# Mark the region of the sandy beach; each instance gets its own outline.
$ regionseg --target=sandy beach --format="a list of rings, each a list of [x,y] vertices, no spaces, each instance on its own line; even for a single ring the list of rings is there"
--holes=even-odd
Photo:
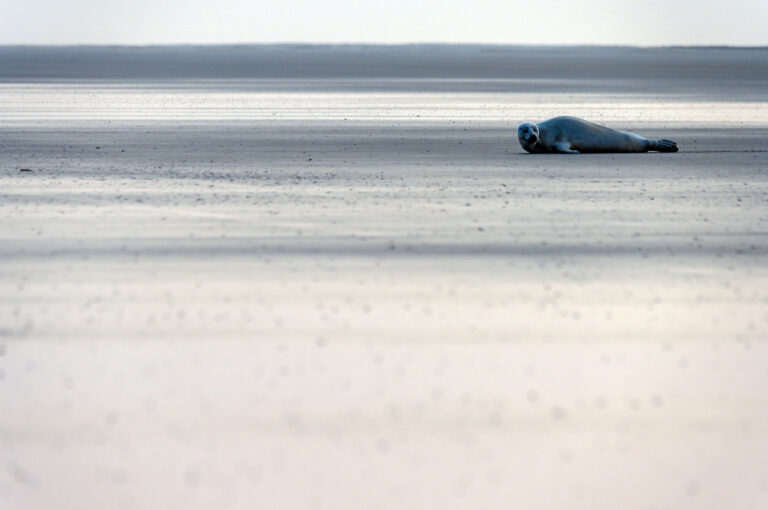
[[[449,46],[272,46],[226,47],[0,47],[0,509],[427,509],[758,509],[768,504],[768,49]],[[572,115],[653,138],[673,138],[682,150],[675,154],[528,155],[515,140],[518,123]]]

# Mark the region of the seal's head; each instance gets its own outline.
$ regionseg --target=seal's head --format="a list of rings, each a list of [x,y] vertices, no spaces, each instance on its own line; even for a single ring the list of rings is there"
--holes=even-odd
[[[518,139],[521,145],[525,150],[529,151],[538,143],[540,134],[538,128],[535,124],[528,122],[523,122],[518,128]]]

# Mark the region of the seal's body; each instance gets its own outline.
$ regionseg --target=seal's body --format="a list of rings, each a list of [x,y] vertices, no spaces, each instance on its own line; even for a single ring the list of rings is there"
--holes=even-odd
[[[677,152],[678,148],[676,143],[670,140],[651,140],[630,132],[616,130],[574,117],[559,116],[537,124],[526,122],[520,125],[518,129],[518,139],[523,149],[530,153],[567,153],[571,154],[604,152],[645,152],[649,151],[670,152]]]

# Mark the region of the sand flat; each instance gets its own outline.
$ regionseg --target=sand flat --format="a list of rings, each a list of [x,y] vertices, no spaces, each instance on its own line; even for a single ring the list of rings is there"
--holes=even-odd
[[[3,48],[0,55],[0,214],[0,508],[375,508],[686,509],[759,508],[768,504],[768,113],[766,50],[438,48],[321,48],[309,59],[302,47],[226,48],[196,64],[194,49],[145,49],[112,68],[107,50]],[[518,123],[566,113],[680,143],[680,154],[534,156],[523,153],[513,134]],[[56,51],[69,51],[74,76]],[[177,62],[166,76],[156,62]],[[219,69],[250,69],[217,76]]]

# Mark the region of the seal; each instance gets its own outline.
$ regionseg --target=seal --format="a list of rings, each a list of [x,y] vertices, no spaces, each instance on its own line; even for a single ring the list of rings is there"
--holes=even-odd
[[[530,153],[565,153],[569,154],[588,153],[629,153],[655,151],[662,152],[678,152],[677,142],[665,139],[658,140],[648,139],[634,133],[616,130],[574,117],[566,116],[560,116],[535,124],[526,121],[518,126],[518,139],[523,149]]]

